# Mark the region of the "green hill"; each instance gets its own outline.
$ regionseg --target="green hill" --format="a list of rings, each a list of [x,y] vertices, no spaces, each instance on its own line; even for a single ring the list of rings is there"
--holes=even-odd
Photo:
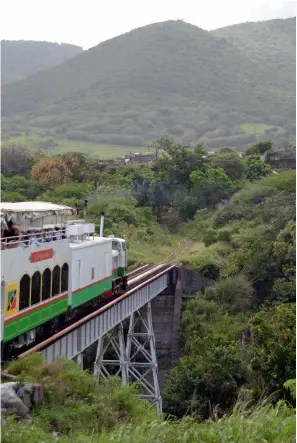
[[[291,58],[287,63],[290,73],[285,78],[277,60],[274,70],[265,62],[247,54],[243,47],[217,35],[180,21],[169,21],[146,26],[104,42],[60,65],[13,84],[5,85],[2,90],[2,129],[4,138],[26,132],[57,139],[136,146],[140,146],[161,136],[168,136],[184,143],[203,141],[210,147],[231,146],[242,147],[254,141],[266,131],[280,132],[285,137],[288,131],[294,133],[295,117],[295,101],[291,78],[294,74],[291,47],[287,50]],[[278,32],[274,32],[262,45],[268,45],[275,38],[274,50],[280,60],[286,43],[278,45]],[[258,25],[273,28],[281,22],[284,28],[293,26],[290,20],[263,22]],[[237,26],[245,28],[246,24]]]
[[[296,17],[284,20],[280,19],[258,22],[251,22],[230,26],[213,31],[212,34],[216,36],[225,38],[241,50],[245,54],[260,64],[264,64],[272,70],[271,76],[275,75],[275,84],[277,87],[286,88],[289,93],[293,93],[295,89],[296,73],[295,75],[296,57]]]
[[[82,50],[80,47],[68,44],[61,44],[45,42],[31,41],[11,41],[3,40],[1,43],[1,54],[2,58],[1,75],[2,84],[14,82],[33,75],[39,71],[44,70],[62,63],[71,58],[79,54]]]

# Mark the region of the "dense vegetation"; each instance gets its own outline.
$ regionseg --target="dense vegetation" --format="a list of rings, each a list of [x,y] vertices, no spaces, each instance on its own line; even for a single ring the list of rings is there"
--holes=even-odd
[[[40,71],[56,66],[77,55],[82,51],[82,48],[68,44],[61,44],[45,42],[27,41],[11,41],[3,40],[1,43],[1,81],[3,85],[17,81],[35,74]]]
[[[4,86],[2,106],[3,113],[2,128],[4,138],[38,135],[44,140],[53,139],[58,151],[61,140],[71,140],[84,143],[84,149],[88,150],[88,143],[105,143],[139,147],[161,136],[169,136],[184,144],[204,141],[209,148],[228,146],[240,148],[255,142],[269,131],[269,137],[278,143],[295,134],[295,78],[293,44],[289,37],[282,39],[280,44],[278,29],[282,26],[285,34],[295,27],[295,19],[280,20],[258,23],[261,44],[252,44],[250,36],[244,37],[247,45],[235,45],[228,40],[228,27],[226,31],[227,39],[218,34],[208,32],[181,21],[170,21],[146,26],[102,43],[59,66],[37,74],[21,81]],[[261,38],[268,28],[272,31],[266,39]],[[273,69],[265,60],[273,56]]]
[[[129,263],[158,262],[166,258],[179,239],[190,240],[191,247],[177,259],[187,267],[213,279],[213,285],[186,303],[180,333],[182,356],[169,373],[163,398],[165,412],[180,418],[190,414],[194,421],[183,418],[181,422],[166,422],[162,425],[148,413],[147,420],[143,419],[144,407],[133,401],[129,390],[121,391],[121,402],[131,402],[132,415],[125,415],[126,406],[121,406],[124,416],[118,429],[118,409],[111,413],[113,419],[111,425],[107,414],[97,419],[104,422],[104,431],[98,441],[155,441],[158,434],[159,441],[169,442],[175,434],[175,441],[276,441],[293,441],[293,411],[285,404],[294,406],[294,389],[288,390],[296,376],[295,345],[296,223],[295,212],[295,170],[271,171],[270,167],[260,158],[260,154],[272,148],[271,142],[267,141],[246,148],[244,158],[231,149],[223,149],[213,158],[209,158],[201,144],[191,148],[163,138],[152,144],[158,158],[150,165],[127,165],[120,167],[102,166],[75,152],[46,158],[32,157],[24,151],[13,147],[2,151],[2,199],[8,201],[38,199],[74,205],[81,211],[84,198],[88,199],[88,218],[96,222],[102,210],[106,212],[106,234],[128,235]],[[35,425],[27,430],[22,426],[24,439],[43,438],[51,420],[64,422],[68,413],[73,428],[60,431],[79,441],[88,441],[86,435],[102,432],[96,426],[97,415],[83,428],[82,422],[75,414],[81,415],[86,422],[90,409],[98,411],[97,400],[92,397],[93,406],[77,401],[85,395],[78,391],[74,400],[61,398],[64,402],[57,410],[62,417],[60,421],[50,416],[47,407],[37,416]],[[114,405],[108,390],[107,397],[100,397],[101,405],[107,403],[107,409]],[[235,402],[244,403],[252,415],[234,409]],[[263,406],[262,402],[268,395],[273,406]],[[13,425],[9,424],[7,428],[7,442],[11,435]],[[218,423],[210,422],[196,423],[211,418],[215,420],[222,418]]]
[[[268,402],[253,409],[243,398],[237,404],[231,416],[225,416],[220,421],[210,420],[201,424],[194,419],[188,417],[178,421],[171,420],[161,421],[147,403],[141,401],[136,398],[137,387],[120,387],[120,381],[112,378],[105,382],[99,382],[72,362],[59,361],[45,365],[37,355],[25,360],[10,365],[9,372],[18,375],[18,380],[39,382],[44,386],[45,400],[44,406],[33,411],[33,425],[16,424],[11,418],[2,429],[1,437],[2,443],[9,443],[16,440],[20,443],[29,443],[52,442],[54,433],[60,442],[85,443],[97,442],[104,443],[116,442],[143,443],[167,443],[178,442],[182,443],[203,442],[215,443],[239,441],[243,443],[252,443],[262,441],[280,443],[293,443],[295,439],[295,421],[294,410],[283,402],[278,403],[276,409]]]
[[[296,18],[290,18],[285,20],[277,19],[261,22],[249,22],[230,26],[212,31],[214,35],[225,38],[247,55],[261,64],[265,64],[273,71],[277,82],[277,76],[282,79],[281,84],[288,93],[292,93],[295,87],[295,79],[292,73],[295,71],[296,57]]]

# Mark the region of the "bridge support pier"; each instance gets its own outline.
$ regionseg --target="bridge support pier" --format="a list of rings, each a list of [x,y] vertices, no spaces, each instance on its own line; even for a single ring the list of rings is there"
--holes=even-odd
[[[123,323],[119,324],[109,333],[98,339],[96,358],[94,366],[94,374],[99,374],[105,378],[112,375],[122,377],[122,383],[125,385],[131,382],[138,382],[142,389],[141,398],[148,400],[156,407],[158,414],[162,414],[162,401],[159,384],[157,357],[156,359],[155,337],[153,328],[151,303],[148,302],[143,308],[132,313],[129,319],[129,328],[127,338],[126,347],[125,345]]]
[[[96,358],[94,365],[94,375],[100,375],[106,378],[112,375],[115,376],[121,376],[123,385],[128,384],[128,377],[127,362],[123,326],[122,322],[114,328],[114,329],[98,339]],[[104,358],[107,353],[112,357],[108,359]]]

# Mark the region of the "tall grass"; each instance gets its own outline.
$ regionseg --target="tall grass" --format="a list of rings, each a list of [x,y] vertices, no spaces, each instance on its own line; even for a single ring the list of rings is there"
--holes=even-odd
[[[44,385],[46,403],[40,408],[32,412],[33,424],[29,425],[15,422],[11,416],[2,428],[1,438],[2,443],[44,443],[53,441],[53,431],[58,443],[68,442],[77,443],[109,443],[113,442],[130,443],[191,443],[197,442],[218,443],[225,442],[256,443],[260,442],[283,443],[295,442],[295,411],[281,401],[275,408],[268,402],[263,402],[252,410],[247,400],[239,400],[232,414],[215,421],[211,420],[201,423],[192,418],[187,417],[179,421],[173,419],[161,420],[149,405],[135,397],[136,390],[132,387],[122,387],[118,379],[111,379],[102,385],[91,375],[79,368],[75,363],[63,360],[47,364],[43,362],[41,356],[34,355],[26,359],[12,363],[9,368],[9,372],[17,375],[19,380],[33,380]]]

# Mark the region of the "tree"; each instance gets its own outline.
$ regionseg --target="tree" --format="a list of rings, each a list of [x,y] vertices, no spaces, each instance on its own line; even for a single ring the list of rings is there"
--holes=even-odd
[[[272,294],[273,300],[285,302],[290,302],[295,301],[296,297],[296,223],[291,221],[290,221],[282,231],[280,232],[274,245],[274,250],[273,254],[278,265],[279,265],[280,277],[275,280],[273,287]]]
[[[165,150],[167,150],[169,147],[174,145],[174,142],[171,140],[165,137],[163,137],[153,142],[152,144],[148,145],[148,148],[153,151],[157,158],[159,157],[160,151]]]
[[[163,142],[164,150],[163,155],[158,158],[155,163],[153,169],[157,176],[156,181],[161,182],[166,182],[166,185],[170,187],[171,191],[179,185],[184,185],[190,188],[191,186],[190,175],[192,171],[204,168],[208,163],[207,152],[202,145],[197,145],[193,148],[176,144],[165,139],[167,143]]]
[[[64,184],[69,182],[71,177],[71,172],[64,160],[60,158],[50,157],[46,158],[42,158],[38,163],[33,166],[32,171],[32,176],[37,182],[41,186],[45,188],[49,187],[50,188],[60,184]]]
[[[222,147],[219,152],[220,154],[227,153],[231,153],[235,152],[233,148],[227,147]]]
[[[221,168],[209,168],[204,171],[197,170],[193,171],[190,175],[190,179],[193,184],[193,188],[191,193],[198,201],[198,207],[202,208],[214,205],[223,199],[229,197],[232,191],[232,182],[226,174]]]
[[[180,216],[184,218],[184,220],[194,217],[195,214],[199,205],[197,203],[197,198],[190,194],[188,190],[185,186],[183,187],[181,186],[177,188],[178,189],[174,192],[173,201],[173,208],[179,211]]]
[[[2,195],[4,200],[4,195],[6,195],[6,200],[9,201],[7,195],[13,193],[18,193],[30,200],[36,198],[40,190],[38,188],[35,183],[30,180],[24,176],[20,175],[6,176],[2,175],[1,180],[1,189],[6,193]],[[16,201],[18,200],[13,200]]]
[[[204,418],[208,417],[213,406],[224,410],[232,407],[239,389],[247,380],[247,371],[242,361],[241,342],[235,339],[245,327],[242,321],[221,312],[216,302],[205,300],[200,292],[195,298],[187,303],[182,319],[180,339],[183,351],[183,356],[174,368],[169,373],[163,398],[165,411],[180,417],[185,414],[191,414],[195,413]]]
[[[66,165],[69,169],[71,172],[71,180],[80,182],[84,180],[87,176],[88,172],[87,167],[86,157],[82,153],[76,152],[70,152],[63,154],[61,157]]]
[[[75,182],[71,182],[69,183],[63,184],[55,186],[54,188],[47,191],[43,194],[41,198],[46,201],[49,200],[55,202],[61,202],[61,203],[67,199],[75,198],[78,200],[83,200],[91,193],[92,189],[90,182],[79,183]]]
[[[271,141],[260,141],[254,145],[246,148],[245,150],[245,154],[248,156],[250,155],[254,155],[261,154],[262,155],[267,151],[272,149],[272,145],[273,145]]]
[[[250,155],[246,160],[246,175],[247,177],[250,181],[257,180],[265,176],[270,173],[271,173],[271,167],[262,160],[261,159],[258,155]]]
[[[250,365],[253,374],[256,378],[261,377],[265,380],[265,385],[269,392],[274,392],[283,388],[283,385],[287,380],[296,378],[296,346],[295,342],[296,338],[296,305],[291,304],[283,304],[272,307],[264,307],[252,317],[251,324],[251,328],[252,340],[254,348],[254,356]]]
[[[214,167],[223,169],[227,176],[232,180],[238,180],[244,177],[245,171],[245,165],[244,161],[237,153],[233,151],[233,152],[219,154],[213,159],[213,163]]]
[[[259,155],[259,151],[257,147],[257,146],[252,145],[254,146],[247,146],[249,147],[245,148],[244,153],[246,156],[256,155]]]
[[[254,290],[251,282],[242,274],[231,276],[228,278],[222,279],[210,287],[205,290],[205,295],[206,299],[215,301],[217,303],[225,310],[229,312],[235,312],[246,311],[251,305],[253,300]]]
[[[23,173],[28,173],[30,169],[30,157],[28,153],[25,149],[24,146],[12,144],[12,145],[3,146],[1,150],[1,167],[2,173],[12,173],[16,174]]]
[[[254,145],[258,150],[259,155],[260,154],[263,154],[267,151],[272,149],[273,143],[270,141],[260,141]]]

